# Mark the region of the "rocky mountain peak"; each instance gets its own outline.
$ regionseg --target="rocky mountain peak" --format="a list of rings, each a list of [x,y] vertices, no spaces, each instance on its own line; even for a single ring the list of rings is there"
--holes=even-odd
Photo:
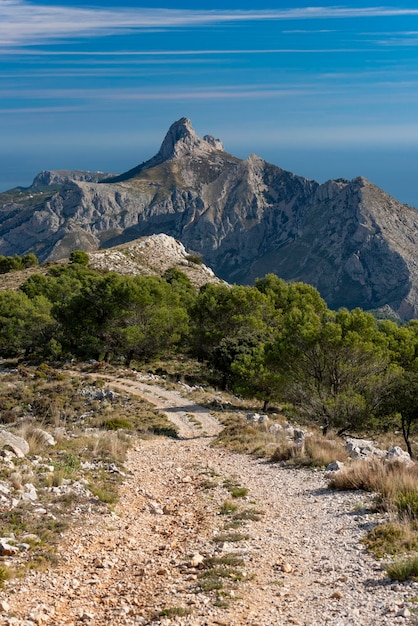
[[[135,254],[158,258],[177,245],[164,237],[169,235],[200,255],[227,282],[250,283],[257,277],[273,272],[285,279],[306,282],[316,286],[331,308],[360,306],[366,309],[377,309],[387,305],[402,319],[418,318],[418,267],[416,263],[418,242],[418,212],[393,198],[364,178],[330,180],[322,184],[303,178],[267,162],[253,154],[243,160],[225,152],[220,141],[209,135],[202,138],[196,134],[188,118],[183,117],[171,125],[155,157],[116,177],[111,177],[95,172],[63,171],[41,172],[30,189],[18,188],[0,196],[0,253],[4,255],[35,253],[41,261],[65,258],[75,249],[90,251],[124,244],[143,237],[157,237],[139,246]],[[107,263],[109,267],[119,267],[128,252],[118,250]],[[187,268],[191,260],[183,257],[179,265]]]
[[[184,117],[173,123],[167,132],[157,156],[159,160],[164,161],[180,157],[197,153],[207,153],[216,150],[223,150],[223,146],[221,141],[209,135],[205,135],[203,139],[196,134],[189,119]]]
[[[224,152],[224,148],[222,142],[210,135],[205,135],[202,139],[197,135],[192,126],[190,119],[182,117],[171,125],[165,137],[157,154],[146,162],[116,177],[107,180],[106,182],[121,182],[137,176],[142,172],[158,166],[168,161],[180,159],[186,157],[203,157],[218,152]]]

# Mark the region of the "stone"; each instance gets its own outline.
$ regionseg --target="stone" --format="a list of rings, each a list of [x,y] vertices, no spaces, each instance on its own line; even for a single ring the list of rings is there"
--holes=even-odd
[[[10,611],[10,604],[5,599],[1,599],[3,600],[0,600],[0,612],[7,613]]]
[[[190,560],[190,566],[195,568],[202,564],[204,561],[204,557],[198,552],[197,552],[193,554]]]
[[[344,597],[342,592],[340,591],[335,591],[331,596],[332,599],[342,599]]]
[[[407,465],[413,465],[413,461],[408,453],[398,446],[396,446],[387,451],[385,458],[386,461],[393,462],[399,462],[404,463]]]
[[[331,463],[326,467],[326,472],[336,472],[341,471],[344,467],[344,463],[339,461],[335,461]]]
[[[258,422],[261,424],[267,424],[270,420],[267,414],[260,414],[259,417]]]
[[[151,513],[158,515],[163,515],[164,513],[163,509],[162,509],[158,503],[154,501],[150,501],[149,504],[149,506]]]
[[[384,457],[385,454],[384,451],[376,447],[373,441],[349,438],[347,438],[345,447],[349,454],[352,459],[363,459],[371,457]]]
[[[15,547],[10,545],[3,540],[1,541],[0,542],[0,556],[15,556],[19,552],[18,548]]]
[[[6,483],[2,481],[0,481],[0,494],[4,495],[8,495],[11,493],[10,489]]]
[[[160,576],[168,576],[170,573],[168,569],[166,568],[159,568],[156,573]]]
[[[33,428],[31,431],[32,435],[36,436],[37,440],[48,446],[54,446],[56,445],[56,441],[52,435],[48,432],[42,429],[38,428]]]
[[[46,623],[50,621],[50,617],[45,613],[41,611],[34,611],[29,614],[29,619],[36,624],[40,625]]]
[[[0,430],[0,449],[10,450],[19,458],[24,458],[29,452],[29,445],[27,441],[21,437],[14,435],[14,434],[4,430]]]
[[[23,487],[24,488],[24,492],[21,497],[22,500],[27,501],[35,502],[38,498],[37,490],[36,489],[34,485],[30,483],[26,483]]]

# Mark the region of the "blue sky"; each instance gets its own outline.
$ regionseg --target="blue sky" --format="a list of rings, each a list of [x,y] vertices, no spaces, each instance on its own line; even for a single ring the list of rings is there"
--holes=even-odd
[[[331,178],[365,176],[402,201],[418,207],[418,4],[412,0],[333,2],[312,0],[193,2],[110,0],[65,1],[61,0],[0,0],[0,191],[19,185],[28,185],[41,169],[85,169],[122,172],[153,156],[173,120],[189,116],[198,135],[211,134],[223,140],[226,150],[245,159],[252,152],[286,169],[321,182]]]

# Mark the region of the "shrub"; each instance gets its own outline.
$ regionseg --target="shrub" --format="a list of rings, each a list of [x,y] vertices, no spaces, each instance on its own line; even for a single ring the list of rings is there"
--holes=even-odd
[[[304,446],[299,446],[292,441],[284,440],[280,442],[272,454],[271,459],[274,462],[285,462],[287,461],[303,465],[318,467],[325,467],[333,461],[345,461],[348,455],[338,440],[329,439],[325,437],[314,436],[306,437]]]
[[[271,462],[284,462],[289,460],[294,459],[298,456],[299,449],[294,442],[282,441],[275,449],[271,456]]]
[[[329,485],[332,488],[345,491],[356,490],[362,490],[370,492],[378,492],[380,487],[385,483],[386,469],[382,462],[378,461],[358,460],[345,467],[332,478]]]
[[[100,501],[106,504],[114,504],[118,498],[118,494],[117,490],[109,486],[90,484],[89,489],[93,495],[97,497]]]
[[[102,426],[107,430],[117,430],[121,429],[130,430],[134,427],[131,422],[125,418],[119,417],[113,417],[103,421]]]
[[[406,518],[410,520],[418,519],[418,466],[407,466],[401,463],[386,463],[380,460],[362,460],[354,462],[336,474],[330,482],[329,487],[342,490],[351,490],[360,489],[378,494],[380,508],[397,513],[400,518]]]
[[[346,461],[348,457],[348,453],[341,445],[340,441],[326,438],[324,437],[307,437],[305,441],[305,454],[310,465],[321,467],[325,467],[335,461]]]
[[[190,609],[181,607],[170,607],[165,609],[164,609],[160,612],[158,616],[171,618],[178,617],[182,617],[190,615],[191,611]]]
[[[89,256],[85,251],[79,250],[74,250],[70,255],[69,260],[70,264],[76,264],[84,266],[88,266],[89,262]]]
[[[418,519],[418,490],[416,489],[412,491],[401,492],[395,500],[395,505],[400,516],[405,516],[411,519]]]
[[[392,579],[392,580],[405,581],[411,578],[415,579],[418,578],[418,555],[406,559],[398,560],[394,562],[387,565],[386,570],[388,577]]]
[[[198,265],[202,265],[203,263],[203,261],[200,255],[196,253],[191,253],[186,256],[187,261],[188,261],[191,263]]]
[[[418,549],[418,535],[409,524],[391,522],[389,523],[379,524],[369,531],[363,542],[370,551],[380,558],[388,554],[399,554],[404,552]]]
[[[5,581],[6,581],[11,578],[11,573],[9,569],[5,566],[4,565],[0,565],[0,588],[3,587]]]
[[[220,510],[220,514],[223,515],[229,515],[236,511],[238,507],[236,504],[228,500],[223,503],[223,504]]]

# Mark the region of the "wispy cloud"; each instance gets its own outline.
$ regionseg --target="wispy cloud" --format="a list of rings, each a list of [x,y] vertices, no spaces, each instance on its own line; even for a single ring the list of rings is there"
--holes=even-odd
[[[31,101],[38,100],[52,100],[81,101],[86,102],[90,101],[111,102],[152,101],[227,99],[233,99],[252,98],[261,99],[273,96],[278,97],[289,97],[315,93],[316,87],[314,83],[298,86],[291,85],[279,86],[272,84],[257,85],[219,86],[214,85],[210,88],[203,88],[199,87],[193,88],[165,88],[149,90],[145,89],[99,89],[25,89],[21,90],[9,89],[0,89],[0,101],[6,102],[7,98],[13,98],[17,96]],[[0,106],[0,111],[5,111]]]
[[[385,104],[404,102],[415,102],[418,91],[418,77],[416,71],[405,75],[402,81],[397,79],[389,72],[371,72],[365,76],[360,72],[355,72],[335,75],[318,73],[314,77],[306,75],[304,80],[291,80],[278,82],[241,82],[234,84],[193,85],[185,75],[179,82],[175,73],[172,82],[150,89],[145,86],[110,88],[101,86],[93,87],[37,87],[38,77],[97,76],[97,70],[87,67],[79,71],[56,70],[45,74],[35,72],[26,76],[34,79],[31,86],[18,87],[11,81],[4,81],[0,92],[0,112],[11,111],[10,102],[20,101],[22,110],[38,101],[41,108],[44,102],[58,106],[64,103],[70,106],[78,105],[102,109],[113,108],[115,104],[130,107],[130,103],[141,102],[209,101],[264,100],[278,101],[283,100],[291,100],[297,108],[306,98],[310,98],[311,107],[344,103],[345,105],[374,104],[376,99],[385,100]],[[109,77],[109,70],[100,72],[101,76]],[[1,75],[5,79],[11,79],[10,73]]]
[[[38,5],[31,4],[25,0],[0,0],[0,45],[19,45],[23,43],[37,43],[71,37],[82,37],[100,35],[108,35],[121,31],[130,31],[138,29],[189,27],[200,25],[250,21],[315,19],[326,18],[360,18],[406,16],[418,15],[418,9],[399,9],[387,7],[371,7],[361,8],[336,6],[328,7],[309,7],[289,9],[243,11],[239,10],[210,10],[152,9],[115,7],[110,9]]]
[[[2,54],[12,54],[22,56],[44,56],[49,58],[56,57],[115,57],[163,57],[165,63],[167,57],[187,57],[233,55],[283,54],[330,53],[352,53],[354,48],[280,48],[258,49],[239,48],[239,49],[208,49],[178,50],[110,51],[96,50],[82,51],[54,50],[50,51],[8,47],[9,48],[2,48]],[[356,51],[362,51],[362,48],[355,47]],[[369,46],[366,51],[371,51]]]

